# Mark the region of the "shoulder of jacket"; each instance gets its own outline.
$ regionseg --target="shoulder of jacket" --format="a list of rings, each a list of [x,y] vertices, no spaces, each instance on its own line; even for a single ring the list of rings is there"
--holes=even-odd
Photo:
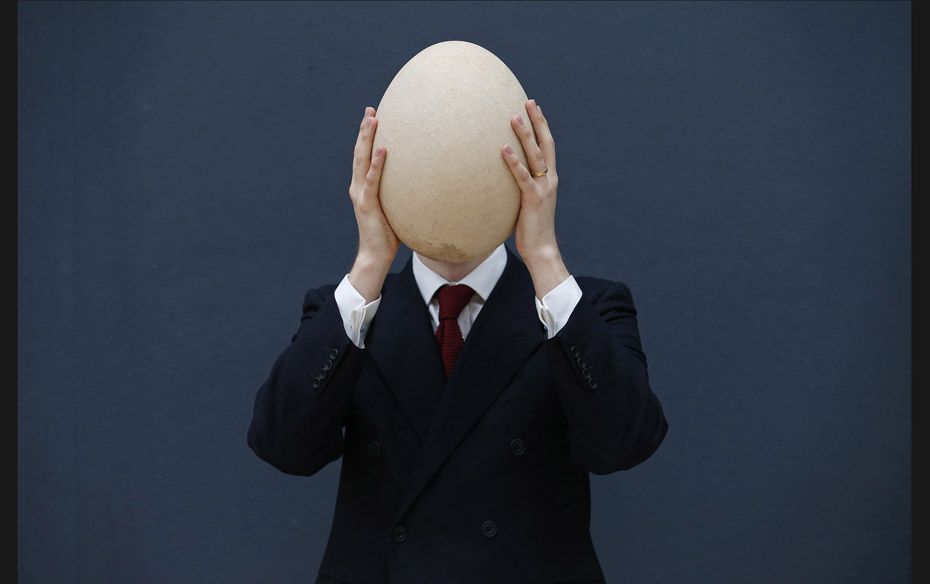
[[[582,291],[592,294],[596,298],[601,296],[611,291],[618,292],[625,297],[632,297],[631,290],[625,282],[618,280],[614,280],[593,276],[584,276],[574,275],[575,279]]]
[[[627,287],[624,282],[617,280],[612,280],[596,276],[582,275],[574,275],[575,280],[582,288],[596,292],[607,289],[613,286]]]

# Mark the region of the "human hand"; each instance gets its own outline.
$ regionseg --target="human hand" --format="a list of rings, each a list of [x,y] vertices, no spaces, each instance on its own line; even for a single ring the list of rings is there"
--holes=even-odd
[[[558,180],[556,166],[554,141],[547,122],[535,100],[530,99],[525,104],[536,138],[520,116],[514,116],[511,120],[511,125],[519,139],[525,152],[529,169],[520,161],[509,144],[503,145],[501,152],[521,190],[521,206],[515,230],[515,243],[520,256],[528,263],[560,257],[555,234],[555,214]],[[546,175],[535,177],[530,173],[539,173],[549,168]]]
[[[353,172],[349,192],[359,230],[359,256],[376,263],[390,265],[395,257],[399,247],[399,241],[385,217],[380,200],[380,181],[387,150],[382,146],[372,153],[372,146],[377,127],[376,110],[371,107],[366,107],[354,151]]]

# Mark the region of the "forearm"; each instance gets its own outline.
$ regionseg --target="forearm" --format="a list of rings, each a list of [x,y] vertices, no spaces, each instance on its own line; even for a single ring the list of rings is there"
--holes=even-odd
[[[532,278],[537,298],[542,299],[552,290],[569,277],[570,273],[565,265],[558,248],[549,248],[525,259],[525,263]]]
[[[253,417],[248,433],[248,444],[259,457],[288,474],[312,475],[342,454],[342,430],[352,390],[362,369],[365,353],[353,344],[347,336],[331,287],[308,291],[304,306],[313,306],[312,317],[304,318],[290,345],[280,354],[256,396]]]
[[[581,466],[596,474],[603,474],[631,468],[644,461],[657,450],[667,431],[667,423],[660,402],[649,386],[646,361],[640,345],[631,295],[624,285],[615,283],[596,298],[589,292],[585,292],[566,323],[556,335],[545,342],[551,371],[569,424],[568,428],[572,457]]]
[[[348,277],[351,284],[364,298],[366,302],[371,302],[379,297],[386,277],[390,270],[392,262],[391,260],[377,258],[371,254],[360,252],[357,256]]]

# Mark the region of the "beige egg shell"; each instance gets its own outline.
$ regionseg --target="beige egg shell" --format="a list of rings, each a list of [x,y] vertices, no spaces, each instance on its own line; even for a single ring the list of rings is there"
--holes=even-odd
[[[373,149],[383,146],[388,150],[380,182],[380,197],[385,216],[400,241],[423,256],[449,262],[464,262],[485,257],[513,233],[520,207],[520,189],[500,151],[503,144],[508,143],[525,166],[527,157],[509,119],[519,114],[532,133],[532,126],[524,106],[528,96],[512,72],[497,56],[477,44],[456,40],[437,43],[420,51],[399,70],[382,97],[375,114],[378,120]]]

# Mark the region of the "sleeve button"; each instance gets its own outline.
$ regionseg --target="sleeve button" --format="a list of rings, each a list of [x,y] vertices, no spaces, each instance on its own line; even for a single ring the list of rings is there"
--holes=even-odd
[[[498,530],[498,526],[494,521],[490,520],[485,520],[481,525],[482,534],[487,538],[491,538],[496,536]]]
[[[408,535],[407,529],[404,526],[400,525],[395,527],[392,533],[392,537],[393,541],[398,542],[402,542],[406,540]]]

